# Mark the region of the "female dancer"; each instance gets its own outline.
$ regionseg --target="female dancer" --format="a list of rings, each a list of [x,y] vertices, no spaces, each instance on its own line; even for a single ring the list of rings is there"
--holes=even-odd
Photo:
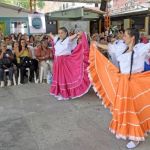
[[[127,139],[132,140],[126,145],[128,149],[129,148],[134,148],[138,145],[140,141],[144,141],[147,134],[150,129],[150,103],[149,99],[150,95],[150,72],[144,72],[144,66],[145,58],[149,55],[150,47],[150,43],[146,44],[138,43],[139,39],[139,34],[138,30],[134,29],[126,29],[124,36],[124,41],[128,47],[124,49],[122,53],[117,58],[119,65],[120,70],[115,66],[102,55],[93,44],[91,47],[90,54],[90,64],[89,71],[90,75],[94,88],[98,94],[102,99],[104,105],[109,108],[112,114],[112,120],[109,127],[111,132],[115,134],[117,138]],[[97,44],[99,47],[103,47],[103,45]]]
[[[50,88],[50,94],[53,95],[59,99],[57,100],[64,100],[73,99],[79,97],[80,97],[86,93],[87,93],[90,87],[90,82],[88,78],[88,75],[87,68],[89,64],[88,62],[89,58],[89,48],[87,39],[84,33],[80,33],[72,35],[73,36],[68,36],[68,32],[66,28],[64,27],[58,29],[59,37],[54,37],[51,33],[50,36],[53,39],[55,52],[54,53],[55,55],[53,67],[53,79],[52,84]],[[77,38],[81,38],[78,44],[77,46]]]

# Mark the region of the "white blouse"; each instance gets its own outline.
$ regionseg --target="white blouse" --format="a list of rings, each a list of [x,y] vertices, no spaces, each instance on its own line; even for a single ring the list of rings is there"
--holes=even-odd
[[[63,42],[60,38],[58,41],[58,37],[55,37],[54,40],[55,56],[68,55],[70,55],[72,50],[77,46],[77,40],[75,39],[72,41],[71,42],[68,36]]]
[[[120,66],[118,66],[118,62],[117,58],[127,49],[127,45],[125,44],[123,40],[117,40],[112,44],[109,43],[108,46],[108,52],[111,57],[111,60],[114,65],[118,67]]]
[[[132,73],[134,73],[143,72],[144,70],[144,63],[146,59],[147,56],[149,56],[150,47],[150,43],[146,44],[142,43],[138,43],[140,44],[135,45],[133,49],[134,51],[133,60]],[[120,69],[121,73],[125,74],[129,74],[130,73],[131,57],[132,52],[127,52],[123,54],[119,56],[118,56],[117,60],[118,60],[120,67]]]
[[[29,45],[28,47],[32,54],[32,58],[35,59],[36,59],[35,52],[35,51],[34,47]]]

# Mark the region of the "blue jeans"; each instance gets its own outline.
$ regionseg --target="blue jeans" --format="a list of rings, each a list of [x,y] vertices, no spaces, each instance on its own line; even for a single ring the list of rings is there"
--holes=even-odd
[[[144,65],[144,71],[149,71],[150,69],[150,65],[145,62]]]
[[[14,70],[13,67],[8,68],[9,72],[8,71],[9,79],[9,80],[13,81],[13,74]],[[1,68],[0,69],[0,81],[4,81],[4,73],[5,69]]]

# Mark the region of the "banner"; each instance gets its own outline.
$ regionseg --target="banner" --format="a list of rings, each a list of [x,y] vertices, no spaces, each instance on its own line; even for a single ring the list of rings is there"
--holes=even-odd
[[[30,33],[35,34],[42,33],[46,33],[46,27],[45,18],[44,14],[29,14],[28,17],[29,21],[29,25]]]

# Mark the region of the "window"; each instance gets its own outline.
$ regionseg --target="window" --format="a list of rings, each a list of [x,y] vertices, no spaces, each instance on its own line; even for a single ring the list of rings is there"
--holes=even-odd
[[[66,3],[66,7],[67,9],[69,5],[67,4],[69,3]]]
[[[63,11],[65,8],[65,4],[63,4]]]
[[[13,33],[21,33],[19,32],[23,33],[21,34],[28,33],[28,29],[27,22],[21,21],[12,21],[10,24],[10,32]]]
[[[137,16],[130,18],[132,19],[131,22],[131,26],[139,29],[140,30],[144,30],[145,28],[145,17],[143,16]]]

